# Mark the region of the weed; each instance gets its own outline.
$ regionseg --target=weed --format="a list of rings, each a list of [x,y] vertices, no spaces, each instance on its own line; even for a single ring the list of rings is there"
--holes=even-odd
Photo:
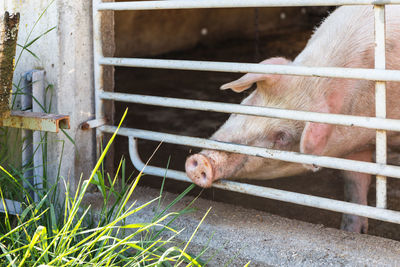
[[[41,265],[62,266],[79,266],[83,265],[104,266],[170,266],[185,263],[195,266],[202,266],[201,260],[196,256],[190,255],[187,251],[190,242],[197,231],[197,227],[190,239],[185,245],[180,245],[173,241],[180,232],[169,226],[178,217],[193,210],[189,207],[177,212],[170,212],[169,209],[192,189],[192,185],[175,199],[168,207],[160,212],[158,208],[152,220],[145,223],[125,223],[128,217],[140,216],[140,211],[151,205],[156,204],[160,197],[154,199],[142,205],[131,204],[130,200],[141,177],[142,172],[133,179],[132,183],[121,191],[116,189],[119,175],[125,176],[125,162],[123,158],[120,162],[116,174],[113,178],[103,173],[100,167],[112,142],[118,132],[115,132],[103,152],[89,178],[80,181],[76,193],[72,195],[67,181],[61,180],[65,186],[65,199],[64,203],[55,204],[51,199],[51,195],[57,194],[57,187],[54,186],[44,194],[36,192],[42,196],[40,202],[36,203],[27,198],[25,208],[21,214],[14,217],[6,212],[0,241],[0,264],[15,266],[37,266]],[[97,186],[103,198],[103,203],[98,214],[91,213],[91,205],[85,206],[84,198],[90,184]],[[169,232],[169,239],[164,239],[164,232]],[[121,180],[128,180],[124,176]],[[108,177],[106,182],[104,177]]]

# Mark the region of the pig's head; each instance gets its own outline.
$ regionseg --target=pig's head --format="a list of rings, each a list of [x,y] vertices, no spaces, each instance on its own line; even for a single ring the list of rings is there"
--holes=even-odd
[[[186,161],[185,167],[188,177],[196,184],[202,187],[210,187],[214,181],[227,178],[238,178],[269,179],[297,174],[307,171],[302,165],[240,154],[211,150],[204,150],[199,153],[191,156]],[[274,119],[265,117],[232,114],[228,120],[212,135],[211,139],[221,141],[279,150],[299,151],[299,143],[304,126],[304,122],[289,120]],[[231,89],[236,92],[241,92],[248,89],[256,82],[258,88],[241,102],[242,105],[263,106],[291,109],[304,109],[301,105],[308,101],[302,101],[303,95],[297,90],[292,89],[299,86],[291,77],[279,75],[248,73],[239,79],[221,86],[221,89]],[[290,61],[283,58],[271,58],[260,63],[263,64],[290,64]]]

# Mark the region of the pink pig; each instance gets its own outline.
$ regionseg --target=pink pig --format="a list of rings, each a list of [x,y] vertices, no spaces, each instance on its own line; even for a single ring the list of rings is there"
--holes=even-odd
[[[210,139],[281,150],[299,151],[308,154],[333,156],[364,161],[371,161],[374,150],[375,131],[363,128],[339,126],[327,124],[287,120],[232,114]],[[257,83],[257,89],[242,101],[243,105],[263,106],[298,110],[366,116],[375,116],[374,81],[332,78],[292,76],[248,73],[239,79],[222,86],[221,89],[231,89],[236,92],[241,92],[251,87],[252,83]],[[374,68],[374,14],[372,6],[344,6],[337,9],[328,17],[315,32],[305,48],[293,62],[279,57],[265,60],[260,64],[272,64],[323,67]],[[299,164],[213,150],[204,150],[197,154],[190,156],[186,162],[186,172],[193,182],[202,187],[209,187],[218,179],[241,178],[270,179],[298,174],[308,170]],[[400,69],[400,6],[388,5],[386,9],[386,69]],[[345,201],[367,205],[367,194],[371,178],[370,174],[343,172],[345,183]],[[400,118],[400,83],[387,82],[387,117],[395,119]],[[366,233],[368,228],[367,218],[344,214],[341,227],[348,231]],[[395,146],[400,144],[400,135],[394,132],[388,132],[388,145]]]

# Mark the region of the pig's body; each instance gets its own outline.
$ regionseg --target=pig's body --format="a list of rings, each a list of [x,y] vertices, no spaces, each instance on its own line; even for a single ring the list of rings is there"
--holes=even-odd
[[[336,156],[365,161],[371,161],[375,136],[375,131],[354,127],[346,127],[314,123],[238,115],[232,115],[229,119],[211,138],[217,140],[282,150],[298,151],[309,154]],[[321,112],[369,116],[375,116],[374,81],[329,78],[254,74],[249,73],[237,80],[222,86],[221,89],[232,89],[238,93],[247,89],[257,81],[257,90],[243,100],[242,104]],[[328,67],[374,68],[374,12],[372,6],[346,6],[339,8],[328,17],[315,32],[305,48],[293,62],[280,58],[271,58],[261,63],[267,64],[288,64],[305,66]],[[186,170],[189,177],[197,184],[204,187],[210,187],[213,181],[224,178],[249,178],[268,179],[298,174],[307,171],[301,164],[291,163],[217,151],[206,150],[187,159]],[[386,6],[386,56],[388,69],[400,69],[400,6]],[[345,197],[347,201],[363,204],[367,204],[367,193],[371,175],[349,172],[345,172]],[[397,102],[400,97],[400,83],[387,82],[387,118],[400,118],[400,106]],[[367,232],[367,220],[356,216],[345,215],[341,227],[349,231]],[[399,145],[397,133],[389,132],[388,144]]]
[[[340,8],[331,14],[312,37],[303,52],[299,54],[293,64],[308,66],[326,66],[360,68],[374,68],[374,19],[372,6],[358,7],[349,6]],[[313,104],[307,109],[314,111],[370,116],[375,116],[375,83],[370,81],[316,78],[314,87],[311,91],[311,98],[308,102]],[[314,141],[307,139],[307,130],[319,128],[309,122],[303,135],[301,151],[306,153],[315,154],[341,156],[358,150],[362,150],[364,146],[371,144],[375,136],[375,131],[361,128],[332,126],[331,132],[325,144],[317,143],[315,136],[309,135]],[[393,5],[386,8],[386,69],[400,69],[400,6]],[[400,95],[400,83],[387,82],[387,117],[398,119],[400,115],[400,106],[398,102]],[[399,139],[394,137],[388,139],[390,145],[399,145]],[[388,132],[388,136],[392,136],[399,133]],[[322,105],[318,105],[322,101],[326,101]],[[314,53],[319,51],[324,53]]]

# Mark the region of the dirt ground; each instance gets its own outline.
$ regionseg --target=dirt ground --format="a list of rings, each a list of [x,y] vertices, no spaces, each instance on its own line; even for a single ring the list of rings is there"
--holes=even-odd
[[[120,92],[225,102],[234,103],[239,103],[248,93],[237,94],[229,90],[225,91],[218,90],[219,86],[240,76],[240,74],[150,69],[117,68],[115,73],[116,91]],[[310,27],[306,29],[293,29],[289,32],[262,38],[258,44],[261,57],[256,59],[255,47],[257,44],[252,40],[232,40],[211,46],[199,46],[193,49],[161,56],[158,58],[245,62],[257,62],[272,56],[283,56],[293,59],[304,47],[312,32]],[[124,127],[129,127],[199,137],[208,137],[228,118],[227,114],[167,108],[134,104],[116,103],[116,121],[128,105],[130,113],[124,123]],[[265,211],[290,218],[323,225],[339,229],[341,214],[333,212],[317,209],[215,189],[204,190],[197,188],[191,193],[196,194],[202,193],[200,197]],[[326,169],[316,173],[311,173],[306,175],[265,181],[256,181],[246,180],[243,182],[335,199],[343,200],[343,182],[339,171]],[[199,150],[187,147],[168,144],[163,144],[152,160],[151,164],[165,168],[170,157],[170,169],[183,170],[186,156]],[[379,221],[370,220],[370,234],[393,239],[400,240],[400,225],[396,225]],[[400,210],[400,183],[393,179],[389,179],[388,203],[389,209]],[[145,161],[151,155],[158,144],[154,142],[141,140],[139,144],[141,157]],[[128,157],[128,139],[123,137],[118,137],[116,143],[116,162],[123,155]],[[167,181],[166,189],[173,192],[182,192],[189,184],[172,181]],[[143,185],[159,188],[161,183],[161,178],[157,177],[145,176],[141,183]],[[369,205],[375,205],[375,189],[374,181],[369,194]],[[129,170],[134,171],[133,167],[128,160]]]

